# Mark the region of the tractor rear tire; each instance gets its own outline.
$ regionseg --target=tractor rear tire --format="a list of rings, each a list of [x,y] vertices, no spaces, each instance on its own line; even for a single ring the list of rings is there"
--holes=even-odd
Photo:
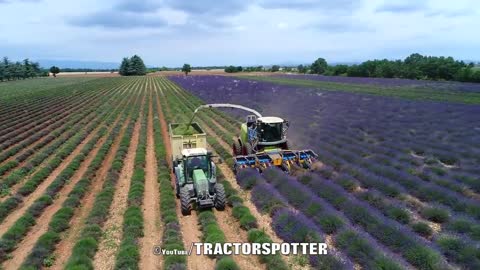
[[[183,187],[180,191],[180,197],[181,207],[181,211],[184,216],[189,215],[191,214],[192,204],[191,206],[190,195],[188,189],[184,188]]]
[[[232,144],[233,155],[236,156],[241,155],[242,153],[241,149],[242,149],[238,140],[234,139],[233,146]]]
[[[225,209],[226,199],[225,191],[223,185],[217,183],[214,188],[215,190],[216,195],[214,205],[217,210],[222,211]]]

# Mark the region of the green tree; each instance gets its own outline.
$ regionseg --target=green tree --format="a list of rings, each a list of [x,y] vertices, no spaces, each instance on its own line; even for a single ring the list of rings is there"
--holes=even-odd
[[[22,64],[22,63],[17,61],[18,62],[14,62],[16,63],[12,65],[13,67],[12,71],[13,69],[14,78],[18,80],[20,79],[24,79],[25,78],[24,76],[25,72],[25,68]]]
[[[348,65],[341,64],[339,65],[335,65],[333,68],[333,75],[337,76],[340,75],[346,74],[348,70]]]
[[[278,65],[273,65],[271,69],[271,72],[278,72],[280,70],[280,66]]]
[[[223,70],[227,73],[233,73],[237,72],[237,68],[231,65],[227,67]]]
[[[56,74],[60,73],[60,68],[55,66],[53,66],[49,69],[50,73],[52,73],[55,78],[56,76]]]
[[[130,69],[131,69],[133,74],[130,75],[145,75],[147,70],[145,65],[143,61],[138,55],[135,55],[131,57],[130,62]]]
[[[147,69],[142,59],[142,58],[137,55],[135,55],[130,58],[126,57],[123,58],[121,64],[119,68],[119,74],[123,76],[127,76],[144,75],[147,73]]]
[[[33,77],[37,77],[41,74],[41,70],[40,66],[38,62],[32,62],[31,65],[32,70],[33,74]]]
[[[191,72],[191,68],[190,64],[184,64],[182,68],[182,72],[186,73],[184,74],[187,75]]]
[[[301,66],[300,64],[297,68],[298,73],[302,73],[303,74],[307,73],[308,70],[307,67],[301,64]]]
[[[311,73],[316,74],[324,74],[327,69],[328,65],[325,59],[323,58],[319,58],[314,62],[312,63],[311,68]]]
[[[3,62],[4,61],[0,62],[0,82],[2,82],[5,78],[5,67]]]
[[[6,80],[10,80],[12,78],[11,69],[11,64],[8,58],[9,57],[4,57],[2,62],[3,70],[4,68],[3,74],[3,78]]]
[[[129,74],[128,75],[130,61],[129,58],[125,57],[124,57],[121,63],[119,70],[119,74],[123,76],[128,76]]]
[[[32,64],[28,58],[23,60],[24,73],[23,76],[25,78],[31,78],[35,77],[35,73]]]

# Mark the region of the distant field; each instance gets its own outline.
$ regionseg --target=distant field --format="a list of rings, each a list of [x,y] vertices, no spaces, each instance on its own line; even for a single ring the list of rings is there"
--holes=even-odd
[[[326,80],[321,78],[324,76],[319,76],[313,75],[309,76],[295,75],[277,75],[273,76],[238,76],[249,79],[286,85],[298,86],[323,90],[352,92],[384,96],[389,96],[417,100],[445,101],[472,104],[480,104],[480,84],[449,82],[430,82],[418,81],[415,83],[408,79],[409,84],[402,83],[398,84],[398,80],[392,79],[393,84],[389,83],[388,79],[357,78],[341,77],[332,77],[336,80]]]
[[[92,80],[92,78],[52,78],[49,77],[45,78],[39,78],[6,82],[0,82],[0,104],[9,100],[9,98],[17,99],[25,95],[37,95],[40,93],[45,93],[50,90],[54,91],[58,88],[60,92],[66,87],[72,85],[80,85],[85,82]]]
[[[58,74],[57,73],[57,77],[112,77],[119,76],[118,72],[62,72]]]

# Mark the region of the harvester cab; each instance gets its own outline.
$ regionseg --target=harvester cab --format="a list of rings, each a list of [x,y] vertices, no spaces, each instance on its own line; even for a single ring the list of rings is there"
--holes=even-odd
[[[227,108],[234,108],[244,110],[253,113],[253,115],[247,115],[245,123],[241,123],[240,135],[235,138],[232,146],[234,166],[233,168],[235,173],[244,168],[254,168],[261,172],[265,169],[271,166],[277,166],[289,174],[294,167],[306,169],[310,169],[318,156],[313,150],[291,150],[288,143],[287,136],[287,131],[290,125],[288,121],[278,117],[271,116],[265,117],[255,110],[240,105],[230,104],[207,104],[199,107],[195,110],[192,120],[197,112],[203,108],[216,108],[220,107]]]
[[[179,198],[181,203],[181,210],[183,215],[188,215],[191,213],[192,203],[196,203],[197,208],[210,208],[214,207],[218,210],[223,210],[225,207],[225,193],[223,185],[217,183],[216,174],[216,166],[212,159],[212,153],[206,150],[206,136],[197,123],[192,123],[192,128],[193,132],[182,132],[178,128],[179,124],[170,124],[170,137],[172,146],[173,160],[173,171],[175,175],[175,186],[177,198]]]
[[[257,117],[254,115],[249,115],[246,122],[241,125],[241,129],[240,140],[236,140],[236,143],[233,147],[234,155],[246,155],[266,150],[277,149],[288,149],[288,145],[286,135],[289,126],[289,122],[278,117]]]

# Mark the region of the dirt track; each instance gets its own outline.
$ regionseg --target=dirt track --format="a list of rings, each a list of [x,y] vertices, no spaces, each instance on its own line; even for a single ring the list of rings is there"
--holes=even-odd
[[[140,119],[142,114],[140,112],[140,117],[136,121],[128,151],[124,161],[124,165],[120,174],[110,210],[109,216],[103,227],[104,236],[100,242],[97,253],[95,255],[93,263],[95,269],[113,269],[115,262],[115,256],[122,239],[123,233],[122,225],[123,223],[123,216],[127,206],[127,199],[130,185],[130,181],[133,174],[135,157],[140,135],[141,121]],[[141,110],[142,112],[145,103],[143,100]]]
[[[200,242],[201,231],[197,223],[197,219],[196,212],[193,210],[191,215],[186,217],[181,214],[180,206],[177,200],[176,209],[177,215],[179,218],[179,222],[181,226],[184,245],[187,250],[193,242]],[[206,256],[200,256],[191,254],[193,255],[187,257],[187,264],[189,269],[196,270],[209,270],[214,269],[214,261]],[[158,94],[157,96],[157,103],[158,109],[159,119],[161,123],[162,131],[162,135],[166,150],[167,158],[172,156],[171,146],[170,146],[167,127],[167,123],[164,116]],[[174,185],[175,177],[170,169],[171,180],[172,182],[172,188]],[[172,161],[168,158],[166,159],[170,168],[172,168]]]
[[[155,101],[155,97],[156,89],[150,83],[149,92],[150,98],[147,128],[147,145],[145,175],[145,191],[143,203],[144,229],[144,236],[141,241],[140,246],[140,252],[141,256],[139,265],[141,269],[160,269],[163,262],[163,257],[161,256],[154,255],[153,251],[153,247],[160,244],[163,230],[161,223],[160,210],[160,203],[159,184],[157,180],[157,163],[155,153],[155,148],[153,124],[153,104]]]

